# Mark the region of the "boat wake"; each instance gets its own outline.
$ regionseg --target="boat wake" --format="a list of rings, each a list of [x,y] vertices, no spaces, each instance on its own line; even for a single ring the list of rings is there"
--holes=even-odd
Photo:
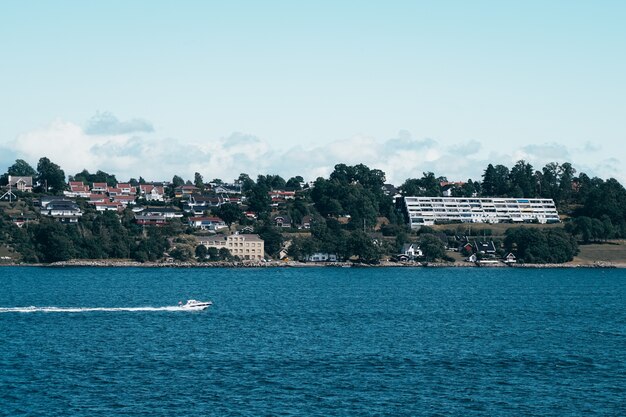
[[[27,307],[0,307],[0,313],[73,313],[96,312],[169,312],[192,311],[198,311],[181,306],[145,307],[43,307],[29,306]]]

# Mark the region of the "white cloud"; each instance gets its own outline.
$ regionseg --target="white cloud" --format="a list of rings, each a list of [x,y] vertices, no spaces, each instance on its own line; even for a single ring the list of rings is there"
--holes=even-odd
[[[115,174],[121,180],[141,176],[148,180],[167,180],[176,174],[191,180],[195,171],[201,173],[207,181],[217,177],[229,182],[243,172],[254,178],[259,174],[278,174],[286,178],[300,174],[307,180],[328,176],[337,163],[362,164],[384,171],[389,182],[399,185],[408,178],[421,177],[423,172],[431,171],[452,180],[480,179],[485,167],[490,163],[511,166],[522,158],[539,169],[549,162],[570,162],[579,170],[591,176],[614,177],[623,183],[626,179],[621,171],[621,162],[612,155],[596,159],[596,164],[585,164],[587,151],[552,143],[544,144],[530,144],[519,147],[499,148],[507,151],[485,153],[480,142],[474,140],[453,144],[444,144],[432,139],[415,140],[407,131],[400,132],[396,137],[383,141],[360,135],[311,148],[304,148],[298,145],[285,149],[275,149],[266,141],[253,135],[237,132],[225,137],[194,143],[186,142],[172,138],[157,138],[155,134],[143,134],[136,132],[92,135],[75,123],[58,120],[43,128],[23,133],[6,146],[6,151],[16,158],[22,158],[35,166],[40,157],[45,156],[61,166],[67,175],[72,175],[84,169],[94,172],[100,170]]]
[[[133,119],[126,121],[120,121],[110,112],[99,113],[99,112],[89,120],[85,129],[85,133],[92,135],[117,135],[141,132],[153,132],[154,129],[151,123],[142,119]]]

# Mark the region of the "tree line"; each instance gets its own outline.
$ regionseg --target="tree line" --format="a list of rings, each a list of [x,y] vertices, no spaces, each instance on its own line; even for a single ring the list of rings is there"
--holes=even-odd
[[[237,179],[245,197],[245,205],[224,204],[205,213],[220,217],[230,224],[248,225],[265,240],[267,253],[275,258],[284,249],[286,240],[291,240],[290,257],[301,258],[316,252],[334,253],[344,257],[353,257],[371,263],[382,256],[397,253],[405,242],[416,241],[426,248],[427,259],[446,259],[442,240],[427,230],[416,233],[407,228],[403,206],[382,190],[386,182],[385,173],[362,164],[354,165],[338,164],[327,178],[319,177],[309,187],[300,175],[285,179],[275,174],[258,175],[255,180],[243,172]],[[582,243],[588,243],[626,237],[626,190],[616,179],[604,180],[577,172],[570,163],[551,163],[537,171],[526,161],[520,161],[510,168],[489,164],[483,172],[481,180],[469,180],[451,185],[445,177],[437,177],[433,172],[424,172],[421,178],[409,178],[398,188],[402,196],[441,196],[444,190],[451,187],[452,195],[468,197],[477,196],[528,197],[552,198],[567,219],[563,232]],[[177,251],[170,247],[183,247],[174,237],[193,232],[181,221],[170,222],[165,228],[140,227],[134,223],[132,211],[127,210],[119,215],[108,213],[97,213],[82,201],[85,214],[78,225],[62,225],[45,218],[25,229],[14,228],[5,214],[2,218],[2,240],[15,246],[26,260],[48,262],[73,258],[131,258],[143,261],[159,260],[168,249],[181,258],[197,256],[203,259],[228,259],[228,254],[204,253],[202,249]],[[67,187],[63,169],[47,158],[41,158],[35,169],[23,160],[17,160],[0,179],[0,183],[6,183],[9,175],[35,177],[35,193],[60,194]],[[285,203],[279,211],[289,216],[298,225],[306,215],[312,219],[310,234],[293,237],[273,225],[270,192],[277,189],[297,191],[296,198]],[[530,251],[525,255],[524,244],[515,241],[526,239],[548,253],[555,238],[557,242],[570,241],[555,235],[535,236],[535,230],[524,234],[512,232],[502,244],[502,250],[513,249],[529,262],[548,259]],[[115,185],[118,181],[114,174],[98,171],[94,174],[84,170],[69,177],[86,183],[99,182]],[[196,172],[192,182],[176,175],[168,185],[170,196],[177,185],[193,184],[201,190],[206,187],[202,175]],[[244,215],[244,209],[257,214],[257,220],[251,220]],[[143,177],[127,181],[134,185],[145,183]],[[173,203],[182,207],[182,201],[174,199]],[[216,178],[211,183],[220,184],[221,180]],[[571,254],[576,248],[563,251]]]

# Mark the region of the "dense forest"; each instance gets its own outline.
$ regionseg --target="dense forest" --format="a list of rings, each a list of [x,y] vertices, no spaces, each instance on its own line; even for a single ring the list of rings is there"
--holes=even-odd
[[[515,197],[538,197],[554,199],[563,220],[562,227],[551,229],[512,227],[502,236],[489,237],[497,243],[499,257],[512,251],[520,262],[567,262],[576,254],[578,245],[626,237],[626,189],[614,178],[605,180],[577,172],[570,163],[551,163],[538,170],[523,160],[510,167],[488,164],[480,178],[454,182],[430,172],[408,179],[397,188],[386,185],[385,173],[361,164],[353,166],[338,163],[328,178],[318,178],[308,184],[300,175],[286,179],[274,174],[258,175],[255,180],[243,172],[235,181],[241,188],[241,200],[236,203],[225,203],[206,211],[205,215],[218,216],[229,225],[229,232],[245,228],[264,238],[267,257],[277,258],[282,251],[294,259],[304,259],[316,252],[336,254],[339,258],[371,263],[397,255],[404,243],[420,244],[426,261],[450,260],[446,250],[462,246],[472,236],[462,236],[459,227],[408,229],[401,196],[441,196],[446,190],[454,196]],[[39,213],[36,203],[42,196],[61,195],[67,188],[66,175],[61,167],[44,157],[35,168],[19,159],[0,178],[0,185],[6,185],[10,176],[33,176],[33,193],[15,193],[17,201],[1,201],[0,245],[18,254],[23,262],[52,262],[73,259],[132,259],[143,262],[160,260],[167,256],[180,260],[198,259],[204,261],[233,259],[227,251],[208,250],[196,246],[193,236],[199,232],[188,225],[189,212],[161,227],[140,226],[135,221],[135,214],[129,207],[119,212],[98,212],[84,199],[75,199],[83,213],[78,224],[62,224]],[[176,175],[164,185],[169,198],[166,203],[149,203],[184,208],[185,197],[175,197],[175,188],[184,185],[195,185],[199,194],[211,195],[213,187],[224,182],[218,178],[205,182],[201,174],[197,172],[191,180]],[[70,181],[100,182],[113,186],[119,182],[114,174],[98,171],[94,174],[84,170],[68,177]],[[295,191],[295,198],[273,205],[269,193],[275,190]],[[278,214],[290,217],[292,228],[277,227],[272,219]],[[31,212],[31,221],[19,228],[14,219]],[[143,178],[126,180],[133,186],[147,183]],[[306,217],[310,220],[310,228],[302,229],[298,227]],[[149,204],[139,198],[137,204]],[[255,213],[252,218],[244,213]]]

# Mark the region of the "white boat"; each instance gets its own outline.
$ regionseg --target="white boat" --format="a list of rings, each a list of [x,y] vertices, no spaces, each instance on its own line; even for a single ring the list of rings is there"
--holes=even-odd
[[[183,309],[188,310],[204,310],[206,309],[213,304],[211,301],[203,302],[191,299],[184,304],[180,303],[179,302],[179,306]]]

